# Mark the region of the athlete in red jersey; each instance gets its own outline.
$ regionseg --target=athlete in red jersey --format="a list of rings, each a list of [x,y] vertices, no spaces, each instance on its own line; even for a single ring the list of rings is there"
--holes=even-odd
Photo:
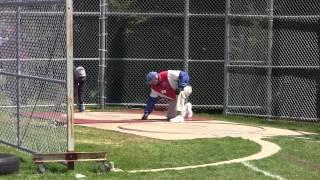
[[[144,114],[142,118],[143,120],[147,119],[149,115],[153,110],[158,97],[163,97],[169,99],[169,106],[167,114],[167,118],[172,122],[184,122],[184,117],[188,112],[188,117],[192,117],[191,103],[186,103],[187,99],[192,92],[192,88],[189,84],[190,78],[188,73],[183,71],[175,70],[169,70],[167,71],[163,71],[158,73],[156,72],[149,72],[147,76],[147,81],[146,83],[151,85],[151,92],[148,99],[147,104],[144,110]]]

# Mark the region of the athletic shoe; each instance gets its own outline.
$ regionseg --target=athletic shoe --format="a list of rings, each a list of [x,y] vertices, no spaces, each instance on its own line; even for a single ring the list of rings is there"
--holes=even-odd
[[[182,115],[178,115],[175,117],[170,119],[170,122],[179,123],[180,122],[184,122],[184,119]]]

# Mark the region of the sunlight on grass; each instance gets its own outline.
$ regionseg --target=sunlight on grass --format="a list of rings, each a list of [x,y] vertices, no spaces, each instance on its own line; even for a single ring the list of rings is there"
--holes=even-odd
[[[239,138],[231,138],[229,137],[217,139],[213,138],[209,139],[179,140],[173,141],[160,140],[129,134],[79,126],[75,126],[76,151],[85,152],[91,152],[106,151],[108,160],[115,162],[115,167],[125,170],[158,168],[184,166],[216,162],[238,158],[251,155],[258,152],[261,146],[253,142]],[[99,169],[99,164],[94,162],[77,163],[75,171],[68,171],[65,166],[57,163],[47,164],[48,172],[42,176],[35,173],[36,167],[32,162],[32,157],[28,154],[22,152],[10,147],[4,146],[0,146],[0,152],[15,154],[20,158],[20,173],[18,174],[1,176],[0,178],[7,179],[74,179],[77,173],[83,174],[90,179],[182,179],[249,179],[268,179],[266,176],[240,164],[234,164],[211,167],[192,169],[180,171],[169,171],[153,173],[136,173],[118,172],[102,173]],[[249,163],[265,171],[278,175],[287,179],[317,179],[320,175],[319,171],[320,165],[320,134],[302,136],[301,139],[294,137],[277,137],[265,139],[281,146],[281,151],[273,156],[268,158],[256,161],[252,161]],[[277,127],[320,133],[319,124],[311,123],[288,121],[267,120],[262,118],[207,115],[212,119],[229,121],[253,125]]]
[[[76,141],[83,142],[77,145],[77,148],[86,151],[90,151],[99,149],[101,151],[107,151],[110,158],[120,168],[129,170],[132,169],[154,168],[184,166],[209,163],[232,159],[250,155],[260,151],[260,146],[251,141],[238,138],[203,139],[188,140],[170,141],[158,140],[134,135],[96,129],[91,128],[77,127],[76,130]],[[89,138],[89,143],[82,143]],[[99,142],[103,142],[103,144],[98,144],[93,141]]]
[[[108,159],[114,162],[117,168],[121,168],[125,170],[142,169],[182,166],[210,163],[220,161],[243,157],[256,153],[260,150],[260,146],[253,142],[239,138],[204,139],[169,141],[159,140],[133,135],[116,132],[76,126],[76,151],[87,152],[107,151]],[[14,175],[6,176],[12,178],[31,177],[35,177],[35,172],[36,166],[32,164],[32,159],[30,155],[16,151],[15,149],[3,146],[0,146],[1,152],[7,152],[19,155],[21,163],[21,170],[19,175]],[[77,163],[75,172],[79,172],[93,176],[109,176],[109,173],[99,173],[99,164],[91,161],[86,163]],[[71,171],[67,171],[63,165],[53,163],[47,165],[49,172],[43,176],[50,179],[53,174],[61,178],[75,176]]]
[[[267,171],[272,172],[279,175],[287,179],[319,179],[320,175],[320,151],[319,153],[320,145],[320,141],[312,141],[305,139],[299,139],[292,137],[276,137],[268,140],[281,146],[282,150],[274,156],[258,161],[252,162],[257,166]],[[320,136],[317,135],[318,139]]]

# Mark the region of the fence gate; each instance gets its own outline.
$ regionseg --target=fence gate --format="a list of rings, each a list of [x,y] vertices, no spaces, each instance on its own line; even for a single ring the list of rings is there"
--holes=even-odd
[[[35,0],[9,1],[0,1],[0,70],[0,125],[0,138],[3,143],[14,146],[29,152],[63,152],[67,150],[67,93],[67,88],[66,84],[67,76],[67,72],[66,21],[66,4],[65,0]]]

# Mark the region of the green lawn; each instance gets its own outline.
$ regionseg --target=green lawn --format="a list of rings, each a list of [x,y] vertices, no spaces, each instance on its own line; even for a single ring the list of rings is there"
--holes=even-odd
[[[150,138],[146,138],[138,136],[122,134],[122,133],[80,127],[76,129],[77,138],[79,136],[80,142],[75,149],[80,149],[83,151],[100,151],[107,150],[110,157],[110,160],[115,162],[115,165],[124,170],[143,169],[155,168],[172,167],[192,165],[208,163],[238,158],[260,151],[260,146],[250,141],[237,138],[206,139],[171,141],[155,140]],[[84,137],[89,136],[95,137],[94,141]],[[81,140],[88,140],[85,142],[81,142]],[[104,141],[109,140],[109,143]]]
[[[277,137],[269,140],[281,146],[282,150],[278,153],[271,157],[258,161],[251,162],[255,165],[263,169],[265,169],[276,174],[278,174],[287,179],[294,179],[313,180],[320,179],[320,151],[319,153],[320,145],[320,141],[314,140],[299,139],[291,137]],[[319,138],[320,136],[313,136]]]
[[[77,163],[75,171],[67,171],[65,166],[58,164],[48,164],[48,172],[42,176],[35,173],[35,167],[32,163],[30,155],[5,146],[0,146],[0,152],[9,152],[19,156],[21,164],[20,173],[15,175],[0,176],[0,178],[7,179],[75,179],[75,175],[79,173],[89,177],[86,179],[178,179],[273,179],[240,163],[210,167],[184,170],[180,171],[172,171],[141,173],[129,173],[125,171],[130,170],[193,165],[216,162],[247,156],[255,153],[260,150],[260,146],[252,141],[237,138],[203,139],[171,141],[158,140],[139,136],[126,134],[117,132],[76,126],[75,130],[76,138],[76,150],[93,152],[102,151],[107,151],[108,159],[115,163],[115,167],[124,170],[124,172],[114,172],[104,173],[99,171],[99,164],[93,162]],[[281,151],[273,156],[265,159],[248,162],[253,166],[263,171],[285,179],[319,179],[320,175],[320,134],[305,136],[307,139],[291,137],[277,137],[265,139],[281,146]],[[254,125],[261,125],[307,131],[320,133],[320,124],[314,123],[305,123],[281,120],[282,121],[271,120],[259,118],[213,115],[206,115],[213,119],[229,121]]]

